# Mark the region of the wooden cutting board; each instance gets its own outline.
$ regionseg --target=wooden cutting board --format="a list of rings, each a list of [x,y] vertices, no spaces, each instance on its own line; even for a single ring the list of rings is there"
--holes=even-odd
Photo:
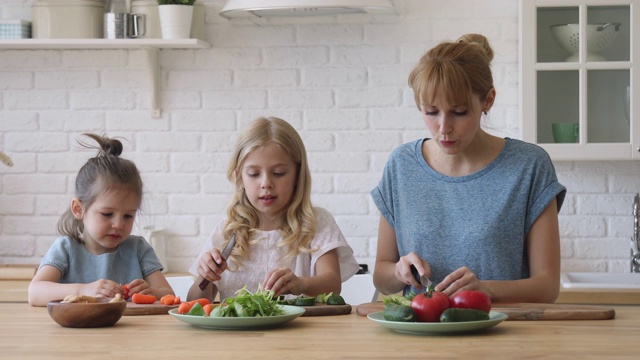
[[[585,305],[561,304],[521,303],[515,303],[511,304],[493,304],[492,310],[504,313],[508,315],[508,320],[602,320],[613,319],[615,316],[615,310],[609,307]],[[356,309],[357,316],[366,316],[370,313],[384,310],[384,305],[381,301],[374,303],[368,303],[359,305]]]
[[[160,315],[167,314],[170,309],[176,308],[180,305],[164,305],[157,302],[153,304],[136,304],[132,302],[128,301],[127,306],[124,313],[125,316],[142,315]]]
[[[347,304],[345,305],[324,305],[304,306],[300,306],[306,310],[301,316],[321,316],[344,315],[349,314],[353,311],[351,305]]]

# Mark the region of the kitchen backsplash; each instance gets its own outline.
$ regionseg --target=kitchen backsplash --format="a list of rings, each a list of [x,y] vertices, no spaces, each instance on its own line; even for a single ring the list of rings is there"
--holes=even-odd
[[[162,118],[151,118],[150,81],[143,50],[0,50],[0,150],[11,157],[14,167],[0,166],[0,263],[37,264],[56,236],[56,222],[73,195],[73,182],[78,169],[93,152],[79,149],[75,143],[85,131],[126,138],[124,156],[135,161],[141,170],[147,193],[137,232],[143,235],[145,226],[163,230],[170,272],[186,271],[228,203],[231,188],[225,175],[230,149],[238,128],[258,116],[279,116],[289,121],[300,131],[308,148],[313,180],[313,201],[332,211],[361,263],[374,267],[378,214],[368,193],[378,181],[386,159],[394,147],[427,134],[406,82],[409,71],[427,49],[442,40],[453,40],[463,33],[478,32],[487,35],[497,51],[493,67],[498,99],[485,124],[497,135],[521,138],[518,105],[518,2],[514,0],[395,0],[398,16],[345,15],[334,17],[286,18],[231,22],[217,15],[225,0],[200,1],[206,6],[206,39],[213,47],[202,50],[164,50],[160,51]],[[560,218],[563,271],[628,271],[633,195],[640,190],[640,165],[636,162],[602,162],[556,162],[559,177],[569,190]],[[30,0],[2,0],[0,18],[30,20]]]

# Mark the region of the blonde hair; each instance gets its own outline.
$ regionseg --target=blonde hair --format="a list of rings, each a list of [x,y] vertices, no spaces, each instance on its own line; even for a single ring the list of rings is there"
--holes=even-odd
[[[413,90],[416,104],[420,110],[423,104],[434,102],[437,93],[443,93],[449,103],[470,108],[472,101],[472,96],[479,96],[481,101],[485,100],[488,93],[493,87],[493,80],[490,66],[494,53],[486,37],[478,34],[466,34],[454,42],[443,42],[431,49],[422,57],[409,76],[409,85]]]
[[[277,144],[290,156],[297,166],[297,174],[296,183],[290,202],[283,210],[284,220],[279,230],[283,237],[278,246],[285,249],[282,260],[286,261],[296,256],[301,252],[311,252],[310,245],[316,230],[316,221],[311,202],[311,179],[305,146],[297,131],[288,123],[281,119],[273,117],[259,117],[243,128],[238,137],[236,143],[227,172],[228,179],[235,187],[235,192],[227,212],[228,220],[223,231],[224,238],[228,240],[235,232],[236,242],[231,257],[237,265],[242,265],[242,259],[248,258],[250,245],[256,234],[259,223],[258,213],[248,199],[242,182],[241,171],[246,157],[253,151],[270,143]]]
[[[90,158],[80,169],[75,181],[75,194],[85,209],[89,208],[96,199],[98,195],[107,193],[116,188],[125,188],[133,192],[141,202],[143,193],[143,185],[139,171],[133,162],[119,157],[123,149],[122,144],[119,140],[93,134],[85,133],[84,135],[94,140],[99,146],[90,145],[80,141],[77,142],[83,147],[98,150],[96,157]],[[58,232],[82,244],[82,235],[84,231],[84,222],[73,215],[69,207],[58,221]]]

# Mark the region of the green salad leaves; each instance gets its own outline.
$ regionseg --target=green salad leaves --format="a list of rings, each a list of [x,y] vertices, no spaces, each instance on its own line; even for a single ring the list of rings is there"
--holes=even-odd
[[[258,317],[284,315],[284,310],[277,303],[272,290],[263,290],[260,288],[254,293],[248,290],[246,286],[236,292],[236,296],[225,299],[223,304],[214,308],[209,316],[214,317]]]

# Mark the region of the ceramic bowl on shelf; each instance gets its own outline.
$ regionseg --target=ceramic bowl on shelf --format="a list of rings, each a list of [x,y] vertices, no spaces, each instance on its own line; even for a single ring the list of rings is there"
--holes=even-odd
[[[605,57],[598,53],[610,46],[619,34],[621,23],[601,23],[597,24],[587,24],[587,61],[606,61]],[[550,26],[550,30],[554,39],[563,49],[572,54],[564,61],[577,61],[579,49],[579,24],[560,24]]]
[[[88,328],[112,326],[120,320],[126,309],[126,301],[109,302],[110,299],[105,298],[96,303],[63,303],[59,300],[49,302],[47,306],[48,313],[55,322],[64,327],[81,328]]]

